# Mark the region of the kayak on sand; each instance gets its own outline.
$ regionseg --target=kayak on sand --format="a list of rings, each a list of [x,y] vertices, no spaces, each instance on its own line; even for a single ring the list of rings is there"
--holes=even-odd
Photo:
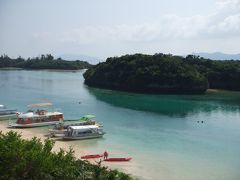
[[[95,158],[99,158],[103,157],[103,154],[96,154],[94,155],[89,155],[81,156],[81,159],[88,159]]]
[[[133,158],[106,158],[108,159],[104,159],[104,161],[109,161],[113,162],[122,161],[129,161]]]

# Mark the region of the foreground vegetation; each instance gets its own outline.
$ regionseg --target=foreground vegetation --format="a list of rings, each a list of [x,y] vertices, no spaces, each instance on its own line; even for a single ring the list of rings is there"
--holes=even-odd
[[[51,54],[46,54],[48,55],[42,55],[39,57],[24,59],[20,57],[13,59],[5,55],[0,56],[0,68],[15,68],[34,69],[55,69],[68,70],[72,70],[85,69],[90,67],[91,66],[88,62],[84,61],[77,60],[75,61],[70,61],[62,60],[61,58],[55,59],[54,58]]]
[[[87,70],[84,75],[85,83],[90,86],[111,89],[149,93],[165,93],[188,94],[200,94],[205,92],[209,88],[236,90],[240,90],[240,61],[217,61],[198,57],[200,56],[188,55],[187,57],[175,56],[168,54],[159,54],[151,55],[136,54],[132,55],[127,55],[120,57],[112,57],[107,59],[106,62],[100,63]]]
[[[0,131],[0,179],[37,179],[66,179],[97,180],[129,180],[133,179],[129,176],[116,170],[109,170],[105,167],[102,167],[100,163],[97,165],[93,165],[85,161],[80,160],[76,160],[73,155],[73,150],[71,149],[67,152],[60,150],[58,153],[52,152],[54,141],[47,139],[43,144],[40,139],[34,138],[30,140],[25,140],[21,138],[21,135],[15,132],[11,131],[5,134]]]

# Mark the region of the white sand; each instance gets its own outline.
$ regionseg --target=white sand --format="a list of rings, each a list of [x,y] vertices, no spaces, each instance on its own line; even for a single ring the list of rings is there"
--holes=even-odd
[[[43,141],[48,138],[44,133],[37,128],[30,128],[32,129],[27,128],[23,129],[14,128],[10,128],[6,127],[8,126],[7,122],[0,121],[0,132],[1,130],[4,134],[5,133],[12,130],[13,131],[20,133],[24,139],[31,139],[34,137],[40,138]],[[71,141],[66,141],[56,140],[53,149],[53,151],[58,152],[62,147],[62,149],[67,151],[71,147],[73,148],[75,157],[78,158],[79,158],[84,155],[89,154],[89,149],[85,147],[79,147],[79,145],[76,145],[75,147],[74,143],[71,143]],[[132,163],[134,162],[118,162],[112,163],[106,162],[102,162],[102,166],[106,166],[112,169],[117,169],[124,172],[128,174],[138,174],[135,168],[137,167]],[[92,160],[88,161],[92,163],[94,163],[93,164],[100,160],[98,159],[94,159]]]
[[[45,138],[46,140],[47,138],[47,136],[43,135],[45,134],[35,133],[36,132],[29,130],[31,129],[23,129],[11,128],[7,128],[7,125],[3,124],[0,124],[0,132],[1,130],[4,134],[5,133],[12,130],[13,131],[20,133],[22,136],[22,138],[27,139],[32,139],[34,137],[40,138],[43,142]],[[53,146],[53,151],[57,151],[61,149],[59,148],[65,149],[63,150],[67,150],[69,149],[69,145],[66,142],[62,141],[56,141],[54,147]],[[81,153],[83,152],[79,152],[77,153]]]

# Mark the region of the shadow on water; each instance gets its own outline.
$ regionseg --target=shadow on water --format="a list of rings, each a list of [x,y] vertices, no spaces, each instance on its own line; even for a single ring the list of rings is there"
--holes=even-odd
[[[240,92],[222,91],[208,92],[204,95],[153,95],[139,94],[107,90],[95,88],[87,87],[88,92],[99,100],[118,107],[127,108],[140,111],[146,111],[153,112],[165,115],[170,116],[184,117],[190,114],[195,114],[201,112],[210,112],[219,110],[223,111],[232,112],[240,112]]]

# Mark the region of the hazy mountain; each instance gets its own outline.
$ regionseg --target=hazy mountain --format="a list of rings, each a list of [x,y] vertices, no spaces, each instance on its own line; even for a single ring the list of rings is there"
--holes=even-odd
[[[203,52],[199,52],[201,53],[193,53],[191,54],[197,55],[202,57],[211,59],[216,60],[240,60],[240,54],[227,54],[220,52],[209,53]]]
[[[89,62],[91,64],[96,64],[102,61],[103,61],[103,60],[99,58],[86,55],[78,54],[64,54],[57,56],[60,57],[65,60],[80,60]]]

